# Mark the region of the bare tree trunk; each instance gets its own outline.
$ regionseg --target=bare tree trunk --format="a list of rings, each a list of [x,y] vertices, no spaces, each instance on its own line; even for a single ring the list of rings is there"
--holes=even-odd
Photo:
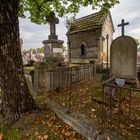
[[[2,102],[3,108],[2,112],[5,118],[9,120],[10,121],[15,121],[19,119],[23,113],[32,110],[35,106],[34,100],[30,94],[29,89],[28,89],[24,74],[22,58],[20,46],[19,33],[18,9],[18,8],[20,0],[0,0],[0,86],[2,90],[3,97],[3,101]]]

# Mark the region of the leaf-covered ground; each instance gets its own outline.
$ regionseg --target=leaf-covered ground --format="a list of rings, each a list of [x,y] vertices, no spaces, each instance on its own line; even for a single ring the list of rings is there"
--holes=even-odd
[[[88,119],[97,125],[97,127],[102,127],[116,132],[120,135],[124,136],[126,140],[140,140],[140,93],[132,93],[132,101],[130,113],[130,116],[128,115],[129,111],[129,96],[126,97],[121,106],[121,110],[118,110],[118,108],[108,107],[95,100],[102,97],[102,92],[101,75],[95,75],[94,79],[90,79],[72,87],[72,92],[71,97],[69,92],[64,91],[60,89],[58,94],[58,91],[53,98],[64,106],[68,107],[70,102],[70,110],[73,111],[78,112],[85,115]],[[50,110],[47,104],[48,97],[41,96],[35,98],[36,102],[40,106],[40,110],[33,111],[29,113],[24,115],[19,121],[12,126],[7,126],[3,119],[0,117],[0,140],[85,140],[85,138],[78,133],[69,126],[59,119],[54,112]],[[70,101],[69,103],[69,99],[71,99]]]
[[[56,114],[48,108],[47,103],[47,98],[43,96],[39,96],[41,97],[36,97],[36,101],[39,106],[40,106],[40,110],[36,110],[26,114],[17,122],[12,126],[7,126],[3,119],[1,117],[0,120],[0,140],[85,140],[85,138],[75,131],[73,128],[66,124],[56,116]]]
[[[101,75],[97,75],[93,78],[95,79],[90,79],[79,84],[73,87],[72,90],[71,97],[69,92],[64,91],[60,91],[60,93],[54,93],[53,99],[54,99],[59,103],[65,106],[69,107],[69,102],[71,111],[75,111],[85,115],[88,119],[97,125],[97,127],[103,127],[112,131],[114,131],[120,135],[124,136],[127,140],[140,140],[140,93],[132,93],[131,105],[130,116],[129,113],[129,94],[128,95],[123,97],[125,97],[124,100],[121,105],[120,110],[119,108],[115,102],[116,101],[111,100],[104,103],[99,101],[103,99],[102,98],[103,90],[101,82]],[[125,91],[124,93],[123,90],[119,96],[121,96],[125,95]],[[112,107],[116,105],[118,107]],[[123,99],[122,97],[118,98]],[[70,98],[70,103],[69,101]]]

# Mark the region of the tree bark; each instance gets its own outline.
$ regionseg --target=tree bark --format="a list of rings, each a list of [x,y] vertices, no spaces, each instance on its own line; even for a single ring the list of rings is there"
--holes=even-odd
[[[19,35],[19,28],[18,13],[19,1],[21,0],[0,0],[0,85],[2,92],[3,97],[2,104],[2,112],[4,116],[4,118],[10,121],[15,121],[19,119],[23,113],[24,113],[31,110],[35,108],[35,103],[32,96],[30,94],[26,81],[23,68],[22,56],[21,53]]]

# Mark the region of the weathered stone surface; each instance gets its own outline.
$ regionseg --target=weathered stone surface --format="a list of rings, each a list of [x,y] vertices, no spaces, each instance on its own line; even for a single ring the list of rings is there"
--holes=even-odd
[[[75,113],[76,112],[66,113],[68,109],[63,107],[57,103],[52,100],[48,102],[48,103],[50,107],[58,116],[61,119],[66,123],[71,126],[78,132],[84,136],[89,140],[124,140],[123,138],[115,133],[108,131],[106,131],[105,129],[104,134],[102,134],[97,136],[97,126],[88,120],[84,115]],[[106,139],[109,138],[111,139]]]
[[[44,51],[44,55],[45,59],[49,58],[50,57],[54,57],[63,58],[63,42],[65,41],[52,39],[50,40],[44,40],[43,42],[45,50]]]
[[[31,94],[34,95],[35,95],[34,89],[33,88],[32,79],[31,75],[27,74],[25,74],[25,76],[27,83],[29,89]]]
[[[137,46],[133,38],[132,38],[128,36],[123,36],[119,37],[112,42],[111,49],[111,75],[124,76],[135,78],[136,78],[136,68],[137,52]]]
[[[34,68],[35,66],[34,71],[34,89],[37,95],[41,95],[46,93],[47,89],[47,88],[49,85],[49,81],[47,81],[51,79],[47,78],[48,76],[47,69],[48,71],[48,64],[44,63],[35,63]]]
[[[95,50],[98,50],[99,39],[101,31],[102,30],[98,29],[94,31],[82,32],[69,35],[68,36],[70,43],[69,49],[70,61],[73,63],[86,63],[84,62],[88,63],[89,61],[89,59],[95,59],[97,62],[98,56],[99,55],[95,52],[94,51],[93,47],[97,49]],[[81,48],[80,48],[82,44],[86,44],[85,45],[86,56],[84,57],[81,56]]]

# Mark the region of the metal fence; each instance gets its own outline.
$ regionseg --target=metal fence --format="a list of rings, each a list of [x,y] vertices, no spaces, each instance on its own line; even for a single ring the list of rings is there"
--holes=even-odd
[[[102,131],[108,132],[113,135],[115,131],[116,138],[117,137],[121,135],[121,136],[130,137],[130,135],[132,139],[132,136],[138,139],[140,138],[139,129],[140,131],[139,118],[139,108],[136,106],[139,106],[139,102],[140,96],[137,96],[140,91],[139,89],[125,87],[127,88],[118,87],[110,85],[104,83],[102,89],[96,85],[99,79],[98,78],[96,82],[96,77],[99,75],[94,76],[94,65],[83,65],[85,66],[80,66],[76,67],[59,69],[51,69],[49,70],[50,76],[50,96],[51,100],[55,100],[58,103],[62,105],[67,108],[66,109],[67,113],[75,112],[82,113],[87,116],[90,120],[94,122],[98,128]],[[83,87],[87,88],[88,83],[90,83],[93,82],[92,87],[92,89],[88,90],[85,94],[83,90],[87,90],[82,88],[78,94],[76,89],[80,87],[78,86],[84,85]],[[94,92],[98,91],[99,92],[95,93]],[[134,93],[132,92],[135,91]]]
[[[120,135],[125,134],[130,135],[134,137],[139,140],[140,138],[140,123],[139,125],[140,120],[138,116],[140,115],[139,110],[137,106],[139,106],[140,90],[140,88],[137,87],[136,83],[132,82],[134,81],[133,79],[125,78],[125,82],[124,86],[120,86],[116,84],[115,83],[114,81],[116,77],[113,77],[103,83],[103,87],[102,106],[102,112],[104,116],[103,118],[102,116],[102,125],[105,129],[109,129],[113,130],[119,134]],[[127,131],[125,130],[127,127]],[[132,130],[133,128],[133,132]]]
[[[63,68],[50,69],[46,72],[49,72],[50,78],[50,84],[49,88],[50,94],[49,93],[51,100],[52,98],[56,100],[61,104],[63,104],[64,99],[66,101],[64,106],[68,107],[68,112],[70,112],[71,108],[71,100],[73,95],[72,93],[76,87],[77,84],[81,82],[83,82],[89,79],[89,80],[93,78],[95,70],[94,69],[94,65],[92,64],[87,64],[85,65],[73,67]]]

